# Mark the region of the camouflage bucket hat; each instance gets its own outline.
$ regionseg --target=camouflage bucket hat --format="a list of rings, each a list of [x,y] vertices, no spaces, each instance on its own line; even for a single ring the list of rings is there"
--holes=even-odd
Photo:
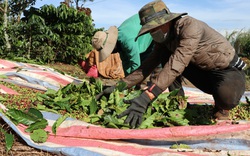
[[[168,22],[169,22],[174,19],[183,15],[185,15],[188,13],[171,13],[170,11],[162,0],[156,0],[154,1],[149,3],[142,7],[139,12],[140,19],[142,27],[139,32],[136,38],[136,41],[138,37],[144,34],[149,32],[151,30]]]

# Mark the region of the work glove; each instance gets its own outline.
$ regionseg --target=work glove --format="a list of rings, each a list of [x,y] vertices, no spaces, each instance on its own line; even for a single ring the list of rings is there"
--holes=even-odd
[[[162,90],[154,84],[149,88],[149,89],[143,92],[140,96],[130,100],[125,100],[124,98],[123,102],[130,105],[127,110],[118,115],[118,118],[123,118],[121,117],[127,116],[126,120],[124,122],[125,124],[129,124],[132,128],[136,128],[140,126],[142,122],[143,118],[143,114],[145,113],[148,106],[151,101],[160,94],[162,93]],[[153,95],[153,97],[151,96],[149,95]]]
[[[121,91],[127,88],[127,86],[125,82],[124,81],[120,81],[115,85],[111,86],[105,89],[100,93],[97,95],[96,94],[96,98],[95,96],[96,100],[98,100],[104,95],[110,95],[118,86],[122,86],[118,88],[122,88],[118,91]]]
[[[116,87],[116,85],[112,86],[111,86],[105,89],[97,95],[95,96],[96,100],[98,100],[104,95],[108,95],[112,93],[115,89]]]
[[[151,100],[150,99],[147,94],[148,93],[143,92],[140,96],[130,100],[123,100],[124,103],[129,104],[130,104],[129,108],[125,111],[118,115],[118,118],[120,118],[124,116],[128,116],[127,117],[124,123],[127,124],[129,124],[132,128],[136,128],[140,126],[142,122],[143,116]]]

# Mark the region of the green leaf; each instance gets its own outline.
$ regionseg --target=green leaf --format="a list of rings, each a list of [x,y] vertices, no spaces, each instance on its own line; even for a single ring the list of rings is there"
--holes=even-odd
[[[69,97],[67,94],[66,96],[68,97],[63,98],[63,95],[60,95],[54,98],[54,102],[69,102],[70,98],[70,94]]]
[[[70,106],[69,102],[65,102],[57,101],[59,102],[54,102],[54,107],[53,108],[57,110],[65,110],[65,109],[69,112],[71,112],[71,108],[70,110],[71,104]]]
[[[55,122],[52,127],[52,131],[55,135],[56,134],[57,128],[61,125],[63,121],[66,121],[64,120],[68,117],[67,113],[66,115],[62,116],[59,117]]]
[[[123,99],[131,100],[129,99],[133,99],[139,96],[141,96],[139,95],[143,92],[140,90],[136,90],[129,92],[127,96],[126,94],[126,97]]]
[[[57,91],[52,89],[48,89],[45,93],[47,95],[51,97],[52,97],[56,96],[57,92]]]
[[[7,101],[4,97],[0,96],[0,101]]]
[[[34,130],[30,135],[31,139],[36,143],[42,143],[46,142],[48,137],[48,133],[43,129],[36,129],[38,130]]]
[[[155,119],[158,114],[156,111],[155,113],[148,117],[146,117],[146,121],[145,119],[140,126],[138,127],[142,129],[148,128],[150,128],[154,127],[153,124]]]
[[[21,123],[25,125],[29,125],[36,122],[39,119],[37,118],[33,115],[27,114],[21,111],[22,110],[13,109],[9,109],[6,113],[7,116],[16,121],[18,122],[16,123]]]
[[[1,73],[0,78],[4,79],[8,79],[8,76],[4,75],[2,75]]]
[[[124,119],[123,118],[121,119],[117,119],[117,118],[110,115],[106,115],[105,117],[104,115],[104,122],[105,120],[104,124],[108,126],[108,127],[111,126],[110,129],[111,127],[114,128],[118,128],[118,126],[122,126],[127,127],[129,126],[126,124],[124,124]]]
[[[128,104],[124,104],[123,102],[123,104],[116,107],[115,108],[115,113],[118,114],[119,114],[125,111],[129,105]]]
[[[95,79],[95,84],[93,85],[95,85],[98,92],[99,93],[103,91],[103,84],[101,80],[99,79]]]
[[[185,112],[184,110],[177,110],[169,112],[169,116],[171,117],[167,118],[170,120],[170,123],[175,125],[182,126],[186,126],[190,124],[188,124],[189,122],[187,119],[186,120],[184,116]]]
[[[4,129],[0,127],[0,133],[1,131],[4,135],[5,139],[5,145],[7,152],[12,148],[14,141],[14,136],[11,134],[7,133]]]
[[[109,96],[108,102],[106,103],[110,104],[114,104],[115,100],[114,99],[115,95],[114,97],[114,92],[112,92]]]
[[[49,95],[43,94],[39,93],[41,94],[37,94],[37,97],[39,101],[44,101],[45,100],[52,101],[51,97],[47,96]]]
[[[38,110],[34,108],[29,108],[28,113],[35,115],[37,118],[42,119],[43,117],[42,113]]]
[[[60,95],[59,93],[61,90],[62,94],[66,94],[66,93],[70,92],[70,89],[71,91],[74,86],[74,85],[75,84],[71,83],[65,86],[59,90],[58,89],[57,96]]]
[[[98,109],[96,100],[92,98],[90,105],[89,104],[90,110],[90,115],[93,114],[95,114],[97,110]]]
[[[58,111],[56,110],[47,108],[45,105],[38,104],[36,108],[39,110],[50,112],[52,112],[58,114]]]
[[[189,145],[185,144],[175,144],[171,146],[170,149],[191,149]]]
[[[88,90],[88,93],[91,93],[91,88],[89,84],[90,83],[87,83],[85,82],[87,90]]]
[[[114,123],[110,122],[105,126],[109,128],[114,128],[118,129],[119,127]]]
[[[120,93],[121,92],[117,91],[112,92],[114,93],[114,105],[121,105],[119,104],[123,101],[122,100],[120,97]]]
[[[45,119],[41,119],[41,120],[31,124],[32,125],[28,125],[30,126],[24,131],[29,132],[33,132],[33,131],[38,129],[42,129],[46,128],[47,124],[48,126],[48,121]]]
[[[89,115],[90,123],[94,123],[100,121],[101,116],[99,115]]]
[[[100,101],[100,104],[102,109],[106,108],[108,104],[107,100],[108,99],[104,96],[103,95]]]
[[[12,147],[14,142],[14,136],[13,135],[8,133],[4,133],[5,139],[6,149],[8,153],[9,149],[10,151]]]
[[[126,89],[127,85],[124,81],[119,81],[118,83],[117,81],[116,89],[121,92],[125,89]]]
[[[174,89],[176,90],[171,91],[169,95],[170,96],[174,96],[178,95],[179,89]]]

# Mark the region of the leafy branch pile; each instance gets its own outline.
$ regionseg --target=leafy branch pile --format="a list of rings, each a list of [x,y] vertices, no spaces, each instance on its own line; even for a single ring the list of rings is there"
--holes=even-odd
[[[102,96],[99,101],[95,99],[95,96],[103,90],[103,86],[101,81],[97,79],[90,79],[90,81],[84,81],[80,85],[70,84],[64,87],[57,91],[49,90],[43,94],[38,94],[38,100],[40,104],[36,107],[39,109],[49,111],[58,112],[62,114],[68,114],[80,120],[93,124],[100,125],[104,127],[125,129],[129,128],[129,125],[123,123],[126,117],[119,119],[118,120],[117,115],[125,111],[128,105],[123,102],[123,99],[131,99],[136,97],[142,92],[137,90],[123,90],[124,84],[120,83],[115,90],[110,96]],[[166,126],[206,124],[213,124],[214,122],[211,117],[212,109],[210,105],[203,105],[203,110],[199,107],[192,106],[192,109],[185,107],[187,106],[181,107],[180,103],[187,104],[187,98],[183,97],[177,96],[177,90],[172,92],[162,94],[155,100],[151,104],[144,115],[144,120],[140,127],[141,129],[157,127],[166,127]]]
[[[73,84],[69,84],[57,91],[53,90],[49,90],[46,92],[40,92],[27,88],[22,88],[15,85],[2,82],[1,83],[17,91],[22,95],[15,95],[1,94],[0,101],[9,109],[15,108],[16,109],[23,110],[29,108],[35,108],[41,110],[67,115],[80,120],[105,127],[125,129],[130,127],[123,123],[126,117],[119,119],[118,120],[117,115],[124,111],[129,106],[123,103],[123,99],[131,99],[138,96],[141,92],[137,90],[121,90],[124,88],[124,84],[120,84],[110,96],[102,96],[99,101],[94,98],[103,90],[103,85],[101,80],[97,79],[91,79],[89,80],[83,80],[83,83],[77,85]],[[143,129],[145,128],[160,127],[184,125],[208,125],[213,124],[216,122],[212,117],[213,105],[193,105],[187,104],[187,98],[177,96],[177,91],[172,91],[174,92],[162,94],[155,100],[149,106],[144,116],[144,121],[139,128]],[[250,120],[250,101],[246,104],[241,104],[232,110],[230,112],[230,118],[234,120]],[[30,97],[26,97],[27,94]]]

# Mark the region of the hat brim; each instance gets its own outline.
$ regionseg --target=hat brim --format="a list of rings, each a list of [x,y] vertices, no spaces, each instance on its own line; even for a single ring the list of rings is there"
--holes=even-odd
[[[151,31],[149,30],[151,30],[158,27],[171,21],[174,19],[184,15],[187,15],[187,13],[172,13],[168,16],[163,16],[149,22],[143,25],[138,34],[136,38],[135,37],[135,41],[136,41],[138,37],[147,33]]]
[[[118,35],[118,30],[115,26],[111,26],[106,32],[108,36],[107,35],[107,39],[106,42],[104,46],[99,52],[99,62],[102,62],[103,61],[111,54],[115,47],[117,41]]]

